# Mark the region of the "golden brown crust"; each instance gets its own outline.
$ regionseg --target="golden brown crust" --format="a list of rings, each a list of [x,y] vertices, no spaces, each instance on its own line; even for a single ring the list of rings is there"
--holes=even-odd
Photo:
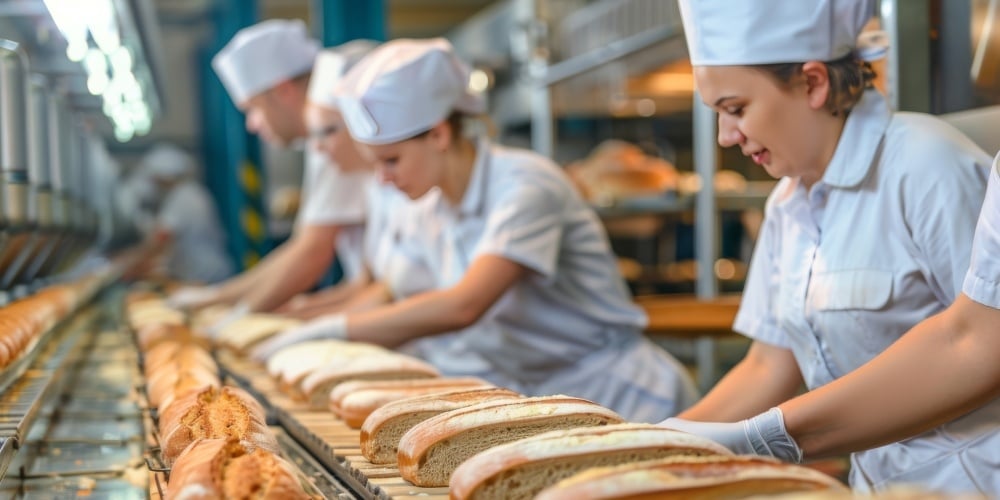
[[[675,499],[690,498],[702,495],[711,498],[738,493],[743,496],[762,495],[823,490],[847,491],[844,486],[832,478],[816,471],[766,458],[741,456],[731,457],[714,456],[710,457],[680,457],[609,467],[590,469],[562,481],[540,493],[537,498],[541,500],[595,500],[609,498],[652,498]]]
[[[176,401],[165,409],[160,418],[160,431],[163,460],[169,464],[192,442],[199,439],[234,438],[250,442],[259,447],[278,452],[277,441],[266,428],[264,410],[251,396],[241,389],[230,387],[220,389],[211,388],[197,392],[193,392]]]
[[[184,450],[173,467],[167,494],[167,500],[192,500],[226,498],[241,499],[310,499],[303,489],[292,466],[272,452],[257,448],[253,444],[233,439],[208,439],[194,442]]]

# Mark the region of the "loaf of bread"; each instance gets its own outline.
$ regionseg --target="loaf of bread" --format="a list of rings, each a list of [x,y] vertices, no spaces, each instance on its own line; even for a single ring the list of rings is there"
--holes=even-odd
[[[490,401],[440,414],[416,425],[400,438],[398,460],[401,476],[417,486],[431,487],[448,485],[452,472],[463,462],[474,455],[492,447],[554,430],[622,423],[623,419],[613,411],[586,400],[565,396],[548,396],[514,400]]]
[[[417,396],[463,389],[491,387],[491,384],[481,379],[471,378],[436,378],[393,380],[358,380],[341,383],[332,390],[329,397],[329,409],[352,428],[360,429],[366,418],[376,409],[390,402]]]
[[[258,314],[249,314],[227,325],[219,331],[216,340],[224,346],[241,353],[246,351],[267,338],[284,330],[300,325],[302,321],[295,319],[276,315],[256,313]]]
[[[360,443],[362,454],[373,464],[397,464],[398,447],[401,437],[414,426],[434,416],[450,411],[489,401],[518,399],[522,397],[511,390],[500,388],[478,388],[480,389],[461,390],[408,398],[389,403],[373,411],[364,422],[361,429]]]
[[[199,345],[186,343],[182,341],[163,341],[145,353],[144,360],[144,374],[150,378],[163,371],[196,366],[211,370],[217,370],[217,366],[209,353]]]
[[[179,325],[167,323],[152,323],[144,326],[135,331],[140,350],[145,352],[164,342],[181,342],[187,344],[195,344],[207,349],[209,347],[207,342],[203,339],[195,334],[191,329],[183,325]]]
[[[305,342],[286,347],[278,351],[267,360],[267,370],[277,381],[280,389],[291,395],[302,395],[298,388],[299,383],[312,371],[328,363],[342,362],[363,355],[377,353],[388,353],[386,349],[372,344],[349,342],[333,340],[321,340]]]
[[[654,499],[721,498],[746,498],[796,492],[827,490],[847,491],[844,486],[829,476],[807,468],[760,457],[737,457],[713,456],[709,457],[677,457],[612,467],[591,469],[561,481],[541,492],[536,498],[540,500]]]
[[[236,439],[205,439],[194,442],[183,451],[173,466],[166,496],[166,500],[203,500],[228,499],[291,500],[311,498],[304,490],[295,470],[288,462],[271,452],[256,447],[251,443],[241,442]]]
[[[559,481],[589,468],[622,464],[664,458],[677,455],[697,456],[718,455],[733,455],[727,449],[710,440],[686,433],[646,424],[618,424],[605,426],[553,431],[491,448],[467,460],[456,469],[449,484],[452,499],[530,499],[543,489]]]
[[[164,370],[158,373],[153,378],[147,379],[147,396],[150,406],[158,409],[162,414],[175,400],[180,399],[192,392],[204,390],[213,387],[220,388],[222,385],[216,371],[195,367],[177,370]]]
[[[278,448],[276,440],[266,427],[264,410],[259,403],[243,390],[232,387],[224,387],[220,389],[210,388],[189,394],[169,405],[160,415],[161,448],[164,461],[169,464],[173,462],[184,448],[194,441],[201,439],[219,439],[234,438],[252,443],[258,447],[277,452]]]
[[[313,409],[327,409],[331,391],[341,383],[353,380],[395,380],[439,377],[439,373],[434,367],[425,362],[413,357],[391,353],[376,353],[328,363],[316,369],[303,379],[300,386],[301,394]]]

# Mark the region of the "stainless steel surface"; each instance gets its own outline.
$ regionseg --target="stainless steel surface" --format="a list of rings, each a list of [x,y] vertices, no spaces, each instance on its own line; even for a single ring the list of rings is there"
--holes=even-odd
[[[39,393],[32,406],[37,416],[33,424],[17,432],[19,450],[0,484],[0,494],[22,498],[45,498],[53,492],[66,496],[88,496],[100,498],[146,498],[148,476],[142,465],[145,430],[133,386],[135,379],[139,377],[134,344],[125,332],[107,328],[112,301],[108,301],[98,309],[89,309],[67,326],[67,333],[53,346],[54,356],[40,358],[35,367],[46,374],[44,378],[49,394]]]
[[[29,130],[28,137],[28,160],[29,180],[34,189],[43,189],[48,188],[50,181],[50,146],[48,138],[50,117],[48,109],[50,97],[46,78],[39,74],[31,74],[30,79],[28,115]],[[37,201],[35,205],[37,212]]]
[[[7,173],[17,171],[26,176],[28,165],[27,139],[28,65],[27,57],[19,43],[10,40],[0,39],[0,169]]]
[[[929,0],[882,0],[880,4],[880,15],[883,27],[890,37],[889,55],[887,62],[887,84],[890,101],[893,109],[903,111],[930,112],[931,100],[930,38],[931,34],[930,18],[931,12]]]

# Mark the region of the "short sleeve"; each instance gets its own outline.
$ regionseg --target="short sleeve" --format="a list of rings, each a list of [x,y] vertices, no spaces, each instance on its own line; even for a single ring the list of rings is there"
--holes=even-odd
[[[776,302],[779,296],[779,285],[780,275],[777,258],[777,246],[781,240],[779,214],[768,206],[763,224],[752,257],[739,309],[733,325],[733,330],[755,340],[787,349],[792,347],[784,331],[780,328],[776,312]],[[780,184],[774,191],[782,189]]]
[[[989,307],[1000,309],[1000,156],[998,156],[991,173],[985,199],[981,211],[974,239],[969,269],[965,277],[962,289],[963,293],[973,300]]]
[[[366,216],[366,198],[367,186],[373,176],[372,172],[343,172],[325,158],[321,153],[309,150],[306,154],[306,165],[303,177],[303,186],[304,200],[296,221],[296,225],[338,225],[363,224]]]
[[[509,189],[502,193],[491,203],[492,209],[487,219],[483,234],[474,253],[474,258],[483,255],[496,255],[513,261],[532,270],[548,280],[554,277],[557,269],[563,231],[563,213],[567,195],[556,190],[547,188],[544,181],[536,184],[518,183],[516,188]]]

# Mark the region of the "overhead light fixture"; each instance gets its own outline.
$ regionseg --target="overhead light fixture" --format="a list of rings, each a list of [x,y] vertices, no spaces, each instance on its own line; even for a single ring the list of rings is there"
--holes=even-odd
[[[123,37],[116,8],[122,6],[111,0],[43,0],[57,27],[67,42],[67,59],[82,63],[87,76],[87,89],[91,94],[102,96],[102,112],[113,122],[116,139],[123,142],[130,140],[136,133],[146,134],[151,126],[151,112],[142,83],[138,80],[136,71],[146,69],[140,66],[147,61],[140,61],[137,69],[136,54]]]

